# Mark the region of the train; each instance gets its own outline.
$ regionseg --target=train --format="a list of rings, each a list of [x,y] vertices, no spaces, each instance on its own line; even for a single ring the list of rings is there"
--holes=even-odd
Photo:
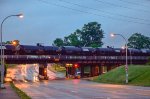
[[[5,54],[8,55],[64,55],[81,56],[125,56],[126,54],[126,50],[121,48],[114,48],[110,47],[104,48],[100,48],[84,47],[68,46],[56,47],[58,46],[50,46],[34,45],[36,46],[32,45],[20,45],[16,46],[7,44],[6,46],[5,44]],[[136,56],[150,56],[150,49],[138,49],[128,48],[127,50],[127,54],[129,55]]]

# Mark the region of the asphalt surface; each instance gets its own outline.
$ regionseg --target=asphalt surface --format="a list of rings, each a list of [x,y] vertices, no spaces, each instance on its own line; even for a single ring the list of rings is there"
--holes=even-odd
[[[84,80],[76,79],[72,80],[56,80],[40,82],[32,83],[26,82],[28,83],[17,82],[15,83],[17,87],[18,87],[25,92],[34,99],[150,99],[150,87],[131,86],[123,85],[104,84],[97,83]]]
[[[5,85],[6,89],[0,89],[0,99],[20,99],[20,98],[17,94],[11,87],[9,83],[5,83]]]

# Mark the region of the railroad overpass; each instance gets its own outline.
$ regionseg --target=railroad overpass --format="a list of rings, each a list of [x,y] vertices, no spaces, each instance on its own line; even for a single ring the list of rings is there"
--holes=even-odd
[[[5,63],[10,64],[39,64],[39,75],[41,75],[45,77],[46,80],[47,76],[46,72],[47,68],[47,64],[50,63],[61,63],[66,65],[64,65],[66,68],[66,77],[68,77],[70,75],[74,75],[76,74],[76,70],[79,70],[81,73],[81,77],[83,77],[96,76],[101,74],[106,71],[108,71],[114,68],[125,64],[125,56],[87,56],[63,55],[5,55]],[[128,56],[128,63],[137,64],[145,64],[148,60],[148,56]],[[89,73],[87,73],[86,74],[85,69],[89,68]],[[105,67],[105,71],[104,69]]]

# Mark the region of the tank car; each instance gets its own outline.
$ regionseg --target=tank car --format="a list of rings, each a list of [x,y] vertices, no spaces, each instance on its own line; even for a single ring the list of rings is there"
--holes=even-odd
[[[44,50],[42,46],[38,46],[26,45],[19,45],[18,47],[17,45],[16,51],[17,49],[17,54],[22,55],[42,55],[44,52]]]
[[[62,55],[81,55],[82,51],[83,50],[79,47],[71,46],[64,46],[59,48],[59,53]]]

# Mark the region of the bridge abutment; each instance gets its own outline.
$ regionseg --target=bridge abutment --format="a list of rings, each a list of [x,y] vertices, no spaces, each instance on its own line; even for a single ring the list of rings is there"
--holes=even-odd
[[[75,79],[77,75],[80,75],[81,78],[87,77],[91,77],[100,75],[109,71],[117,67],[118,67],[118,65],[114,65],[108,64],[105,65],[101,64],[80,64],[79,66],[75,67],[75,64],[70,64],[66,65],[66,78],[74,78],[75,76]],[[80,74],[77,74],[77,71],[80,71]]]
[[[81,78],[85,77],[84,76],[84,65],[82,65],[81,67],[80,65],[81,71]]]
[[[99,74],[100,76],[103,72],[103,68],[102,65],[99,65]]]

